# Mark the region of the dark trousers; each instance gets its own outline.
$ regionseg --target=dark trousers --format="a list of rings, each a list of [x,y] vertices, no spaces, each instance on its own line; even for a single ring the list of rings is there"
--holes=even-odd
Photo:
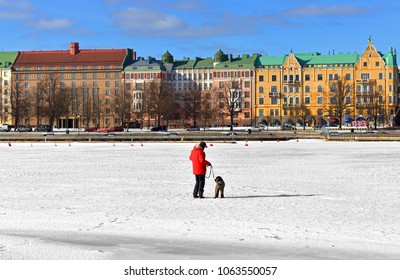
[[[196,181],[195,188],[194,186],[193,196],[202,196],[204,191],[205,181],[205,175],[195,175]]]

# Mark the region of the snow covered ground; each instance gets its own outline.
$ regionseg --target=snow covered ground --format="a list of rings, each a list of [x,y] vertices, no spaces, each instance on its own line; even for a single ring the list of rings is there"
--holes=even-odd
[[[58,143],[49,142],[43,143],[0,143],[0,259],[4,260],[141,259],[387,259],[400,259],[400,191],[398,181],[400,170],[400,142],[327,142],[316,140],[283,142],[262,142],[216,143],[206,149],[207,159],[213,164],[215,174],[223,177],[226,183],[226,199],[212,199],[214,186],[212,178],[206,180],[205,199],[192,199],[194,180],[188,156],[195,143],[114,143]]]

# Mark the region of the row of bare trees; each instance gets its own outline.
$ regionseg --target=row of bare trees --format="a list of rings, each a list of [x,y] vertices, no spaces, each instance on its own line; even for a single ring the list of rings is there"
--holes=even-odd
[[[54,124],[64,118],[68,128],[68,120],[72,117],[76,120],[82,119],[85,125],[93,124],[101,126],[103,118],[108,117],[120,120],[131,120],[132,95],[122,86],[119,88],[114,88],[114,92],[108,96],[100,94],[98,88],[70,87],[64,87],[57,75],[49,75],[45,78],[37,83],[36,87],[27,88],[24,80],[17,79],[13,80],[10,98],[11,112],[14,124],[16,128],[23,124],[22,119],[36,119],[36,125],[40,125],[43,119],[49,124],[52,130]]]

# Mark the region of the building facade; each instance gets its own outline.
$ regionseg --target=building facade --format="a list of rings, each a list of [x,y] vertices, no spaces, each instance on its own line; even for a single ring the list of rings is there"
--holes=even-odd
[[[48,124],[63,128],[76,128],[90,126],[104,127],[116,125],[120,125],[121,121],[118,109],[114,105],[114,101],[123,88],[122,79],[123,69],[135,59],[136,54],[130,49],[100,49],[96,50],[80,49],[78,43],[72,42],[69,50],[49,51],[37,51],[19,52],[12,69],[12,77],[13,83],[18,82],[22,95],[31,106],[24,108],[19,121],[20,125],[33,125]],[[13,95],[17,94],[14,89]]]
[[[325,55],[318,53],[299,53],[273,57],[260,56],[256,72],[256,96],[254,104],[254,108],[257,123],[280,124],[287,123],[311,126],[329,123],[348,123],[359,118],[363,119],[372,120],[379,118],[378,122],[382,124],[391,125],[398,114],[399,72],[397,64],[396,51],[391,47],[386,55],[377,51],[370,37],[367,47],[362,54],[352,53],[341,53]],[[340,118],[334,103],[337,103],[338,81],[342,81],[345,86],[345,95],[344,99],[346,103],[343,116]]]
[[[11,95],[11,69],[14,62],[19,52],[0,52],[0,123],[12,125],[12,116]]]
[[[156,115],[147,114],[143,111],[146,89],[152,82],[169,84],[170,93],[173,97],[174,106],[170,109],[174,112],[165,115],[164,119],[168,118],[169,125],[178,126],[198,125],[211,126],[221,126],[230,124],[227,110],[228,100],[223,96],[230,95],[230,88],[234,82],[237,86],[234,98],[234,123],[238,125],[251,125],[253,121],[252,99],[254,98],[255,80],[255,63],[259,55],[246,55],[234,57],[224,54],[220,49],[213,57],[201,58],[197,57],[193,59],[187,58],[178,61],[167,51],[160,60],[154,58],[140,59],[132,64],[125,68],[125,82],[132,91],[134,112],[141,121],[156,126],[159,122]],[[195,118],[190,100],[196,92],[201,92],[203,97],[202,101],[207,103],[202,112]]]

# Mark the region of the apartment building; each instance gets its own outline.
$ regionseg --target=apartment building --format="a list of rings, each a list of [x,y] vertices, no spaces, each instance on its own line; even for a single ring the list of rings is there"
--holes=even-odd
[[[12,116],[11,95],[11,73],[12,65],[18,54],[18,52],[0,52],[0,124],[7,124],[12,125]]]
[[[128,88],[132,89],[134,99],[133,103],[134,111],[153,125],[157,125],[158,121],[155,116],[140,114],[142,107],[146,86],[155,81],[160,82],[166,82],[169,86],[175,104],[172,114],[170,111],[168,118],[169,124],[179,126],[193,124],[197,122],[207,125],[229,125],[230,117],[226,114],[227,100],[223,97],[232,90],[232,83],[237,85],[233,99],[235,109],[234,116],[234,122],[239,125],[251,125],[253,121],[252,104],[252,98],[254,98],[255,78],[255,62],[259,55],[246,55],[234,57],[224,54],[220,49],[213,57],[204,58],[196,57],[192,59],[186,57],[180,60],[174,59],[173,55],[168,51],[162,56],[161,60],[150,58],[146,59],[142,58],[125,68],[125,82]],[[209,104],[214,103],[216,107],[211,115],[211,108],[206,109],[198,118],[194,119],[188,96],[199,90],[204,97],[203,101]]]
[[[13,65],[12,78],[13,82],[18,82],[21,86],[22,96],[26,98],[25,103],[30,103],[30,107],[25,107],[18,122],[22,125],[32,125],[49,124],[61,128],[77,128],[89,126],[106,127],[122,124],[121,115],[114,104],[114,100],[123,87],[123,69],[136,58],[136,53],[131,49],[80,49],[78,42],[71,42],[69,50],[35,51],[23,51],[19,53]],[[53,104],[49,101],[56,96],[60,97],[59,104]]]
[[[257,64],[256,77],[256,97],[253,106],[257,122],[262,122],[271,124],[296,123],[303,125],[304,118],[307,126],[329,123],[345,123],[360,118],[370,120],[378,118],[380,123],[392,125],[398,111],[399,73],[397,65],[396,51],[392,48],[384,55],[376,49],[371,38],[362,54],[352,53],[335,53],[324,55],[317,53],[292,53],[285,55],[272,57],[268,56],[261,56]],[[335,94],[335,83],[340,80],[346,85],[346,107],[343,117],[340,119],[332,104]],[[381,104],[378,111],[373,111],[377,103]]]

